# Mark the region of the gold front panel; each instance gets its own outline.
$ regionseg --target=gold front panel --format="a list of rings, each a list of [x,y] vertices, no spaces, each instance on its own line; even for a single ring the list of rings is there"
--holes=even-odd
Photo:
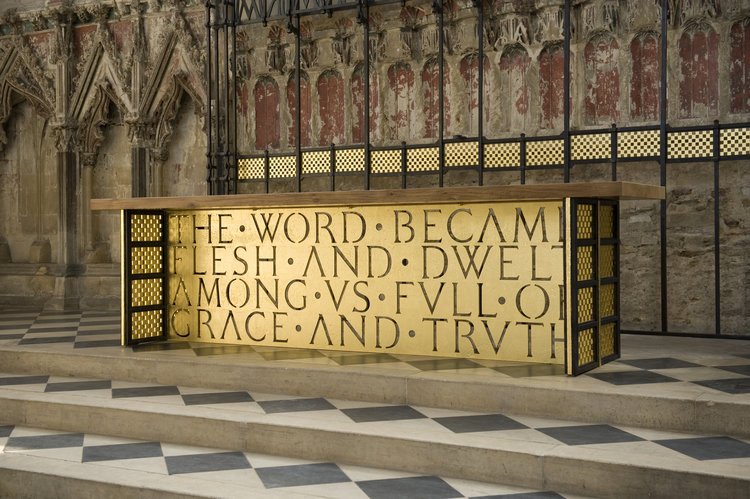
[[[133,247],[131,250],[131,270],[132,274],[141,274],[160,273],[162,270],[162,249],[159,247]]]
[[[168,336],[192,341],[509,360],[563,364],[564,360],[564,258],[561,231],[561,201],[431,205],[177,211],[168,214],[169,233],[167,258]]]
[[[135,340],[158,337],[161,336],[162,330],[162,310],[152,310],[150,311],[136,312],[132,313],[132,339]]]
[[[594,337],[595,335],[593,327],[579,332],[578,355],[578,366],[583,366],[594,362],[596,358],[594,346]]]
[[[615,331],[616,323],[609,323],[600,326],[600,357],[603,358],[607,357],[616,353],[615,344]]]
[[[131,216],[131,241],[136,242],[157,242],[161,240],[162,234],[162,228],[161,217],[158,215],[142,214],[135,214]]]

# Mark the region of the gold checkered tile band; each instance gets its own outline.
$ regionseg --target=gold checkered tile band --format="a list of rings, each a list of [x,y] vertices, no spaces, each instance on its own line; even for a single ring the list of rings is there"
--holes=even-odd
[[[337,150],[335,158],[335,167],[337,172],[356,172],[360,171],[363,172],[365,168],[365,152],[364,148],[360,148],[356,149],[351,149]]]
[[[574,161],[591,160],[608,160],[611,156],[611,135],[608,133],[600,134],[574,135],[571,138],[571,159]]]
[[[670,132],[667,137],[667,153],[669,159],[684,159],[709,158],[713,156],[713,131],[708,130],[702,131],[678,132]]]
[[[475,142],[452,143],[445,144],[444,155],[445,153],[445,163],[446,167],[477,166],[479,161],[478,142],[474,141]]]
[[[162,270],[162,247],[133,247],[131,250],[131,274],[139,274],[160,273]]]
[[[576,235],[577,239],[592,239],[594,236],[593,213],[593,205],[589,204],[582,204],[577,204],[576,222],[577,228]]]
[[[520,167],[520,143],[506,143],[484,144],[484,153],[485,169],[502,168],[515,168]]]
[[[578,323],[581,324],[594,320],[594,288],[590,287],[578,289]]]
[[[396,173],[401,172],[401,151],[397,150],[381,150],[377,151],[372,151],[371,156],[371,172],[376,174],[381,173]]]
[[[302,174],[317,174],[330,173],[330,151],[326,150],[327,151],[318,151],[302,152]]]
[[[609,323],[601,326],[600,329],[600,341],[601,357],[607,357],[615,353],[615,331],[616,323]]]
[[[594,246],[579,246],[577,249],[577,258],[576,262],[577,266],[577,281],[586,281],[594,279],[593,250]]]
[[[270,158],[269,165],[269,178],[294,178],[296,175],[296,156],[276,156]]]
[[[238,179],[243,180],[249,180],[264,179],[265,175],[264,160],[263,158],[242,158],[238,160]]]
[[[733,128],[720,131],[720,152],[721,156],[733,156],[750,155],[750,128]]]
[[[646,131],[624,132],[618,133],[618,142],[617,147],[618,158],[626,159],[633,158],[658,157],[660,153],[660,132],[657,130],[650,130]]]
[[[427,148],[412,148],[407,151],[407,172],[437,171],[439,168],[439,149],[436,147],[429,147]]]
[[[528,142],[526,152],[527,162],[527,166],[543,166],[562,165],[564,162],[564,140],[545,140],[539,141]]]

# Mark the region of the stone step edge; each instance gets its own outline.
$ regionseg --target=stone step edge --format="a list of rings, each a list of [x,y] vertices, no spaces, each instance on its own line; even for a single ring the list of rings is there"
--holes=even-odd
[[[191,477],[181,476],[179,481],[169,480],[169,476],[121,468],[104,476],[100,473],[93,474],[92,466],[70,461],[54,460],[34,456],[0,453],[0,497],[26,498],[53,497],[60,499],[79,499],[83,497],[116,497],[120,499],[158,499],[211,498],[217,497],[216,483]],[[248,487],[244,485],[222,483],[220,495],[224,497],[248,497]],[[279,497],[300,498],[307,497],[285,490],[283,494],[258,488],[252,488],[253,497]],[[96,471],[102,471],[100,466]]]
[[[556,386],[539,386],[539,381],[465,378],[460,375],[443,375],[432,373],[367,372],[363,369],[333,369],[323,366],[293,364],[283,365],[266,365],[208,364],[176,358],[140,358],[56,352],[42,352],[0,348],[0,365],[7,372],[106,379],[219,389],[243,390],[312,397],[321,397],[391,404],[402,404],[482,412],[495,412],[556,418],[583,422],[616,424],[628,426],[750,438],[750,403],[724,395],[677,398],[658,397],[647,395],[586,391]]]
[[[664,465],[664,460],[640,455],[638,464],[623,464],[609,452],[593,452],[599,459],[578,456],[574,448],[531,442],[522,450],[469,446],[407,436],[391,436],[250,421],[225,420],[182,414],[183,407],[150,404],[155,412],[124,408],[126,401],[99,407],[78,403],[60,403],[41,400],[40,394],[19,392],[17,397],[4,394],[0,401],[0,419],[5,423],[64,431],[90,433],[144,440],[270,454],[435,475],[600,497],[617,496],[626,491],[628,496],[750,497],[750,475],[743,472],[733,476],[723,475],[705,470],[710,464],[673,469]],[[547,451],[536,453],[529,451],[535,447]]]

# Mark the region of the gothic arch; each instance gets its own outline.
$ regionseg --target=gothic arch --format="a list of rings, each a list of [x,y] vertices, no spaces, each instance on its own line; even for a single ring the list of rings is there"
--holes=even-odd
[[[311,91],[309,78],[306,72],[301,71],[300,87],[301,115],[300,120],[302,124],[301,131],[301,147],[309,147],[311,144]],[[286,93],[289,112],[291,116],[291,126],[288,127],[288,143],[289,147],[296,147],[297,115],[296,107],[297,103],[296,94],[297,89],[296,74],[293,70],[287,82]]]
[[[750,112],[750,16],[733,24],[730,30],[730,113],[746,113]]]
[[[439,117],[439,107],[441,104],[439,98],[439,86],[441,83],[439,80],[439,60],[435,57],[426,62],[422,69],[421,76],[424,122],[423,137],[426,138],[438,139]],[[444,112],[443,117],[444,135],[448,135],[448,129],[450,125],[450,106],[449,93],[444,91],[443,100]],[[443,82],[442,83],[444,88],[450,86],[450,74],[448,65],[444,64]]]
[[[505,47],[499,61],[500,72],[501,104],[500,108],[502,128],[506,130],[522,131],[526,129],[529,125],[528,121],[530,113],[531,95],[528,73],[531,65],[531,59],[525,47],[519,44],[514,44]]]
[[[679,117],[684,118],[702,117],[707,118],[716,116],[718,112],[718,58],[718,34],[707,22],[699,21],[692,21],[686,27],[679,41],[679,55],[682,78],[679,84]]]
[[[585,88],[584,111],[586,124],[607,125],[617,121],[619,117],[620,82],[618,61],[619,55],[619,45],[614,36],[607,32],[594,35],[584,48],[584,62]]]
[[[352,122],[352,143],[362,143],[365,141],[364,132],[365,108],[365,103],[364,63],[361,62],[356,65],[351,77],[352,106],[354,115]],[[378,136],[377,124],[380,112],[379,95],[378,72],[371,70],[369,74],[370,81],[369,90],[369,108],[370,112],[369,116],[370,140],[376,139]]]
[[[562,44],[556,43],[547,46],[540,52],[539,59],[540,127],[544,129],[560,127],[563,112],[564,92],[563,78],[564,68],[564,52]]]
[[[332,143],[341,144],[345,142],[344,110],[345,106],[344,99],[344,84],[343,79],[340,73],[334,69],[329,69],[321,74],[317,82],[317,86],[319,113],[321,124],[319,135],[318,145],[325,146]]]
[[[477,134],[478,121],[479,83],[479,60],[478,53],[472,52],[467,55],[460,61],[459,70],[463,80],[465,92],[467,96],[468,105],[464,107],[465,116],[457,116],[458,125],[463,122],[464,131],[469,135],[473,136]],[[483,120],[486,124],[490,117],[490,99],[486,97],[489,96],[490,82],[489,74],[490,67],[489,58],[485,55],[482,63],[483,79]]]
[[[276,149],[280,148],[280,121],[279,117],[280,103],[279,88],[275,80],[269,76],[265,75],[258,78],[253,91],[255,104],[255,147],[257,150]]]
[[[658,96],[660,83],[661,61],[659,36],[655,33],[649,31],[636,35],[631,42],[630,47],[632,70],[630,93],[630,117],[635,120],[646,121],[658,119],[658,109],[659,103]]]

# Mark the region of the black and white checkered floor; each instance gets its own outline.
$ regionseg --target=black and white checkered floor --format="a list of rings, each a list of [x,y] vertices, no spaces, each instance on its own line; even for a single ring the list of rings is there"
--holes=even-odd
[[[652,386],[665,393],[672,391],[684,393],[687,387],[692,393],[720,393],[750,397],[750,341],[741,341],[697,340],[681,338],[649,338],[624,335],[623,358],[576,379],[580,386],[593,383],[593,387],[610,386],[614,390],[632,385]],[[143,353],[200,357],[210,362],[212,358],[266,362],[286,361],[321,365],[393,369],[416,373],[429,371],[456,372],[467,375],[525,378],[564,376],[562,366],[478,360],[414,357],[406,355],[372,354],[235,345],[214,345],[206,343],[167,342],[143,345],[132,349],[133,354]],[[44,350],[97,349],[119,350],[119,312],[60,313],[0,310],[0,345],[37,346]],[[662,342],[667,348],[642,348],[641,343]],[[695,351],[694,344],[679,346],[686,341],[704,342],[701,350]]]
[[[225,491],[242,490],[247,498],[253,496],[253,490],[272,490],[280,492],[280,497],[289,494],[327,498],[355,498],[388,499],[396,497],[430,499],[472,497],[551,498],[564,496],[550,491],[540,491],[433,476],[422,476],[406,473],[323,462],[314,462],[282,457],[162,443],[140,441],[96,435],[43,430],[16,426],[0,426],[0,455],[22,456],[34,459],[48,469],[54,469],[57,463],[70,462],[89,467],[91,473],[101,478],[126,470],[166,476],[172,481],[187,478],[214,483],[216,496],[223,496]]]

